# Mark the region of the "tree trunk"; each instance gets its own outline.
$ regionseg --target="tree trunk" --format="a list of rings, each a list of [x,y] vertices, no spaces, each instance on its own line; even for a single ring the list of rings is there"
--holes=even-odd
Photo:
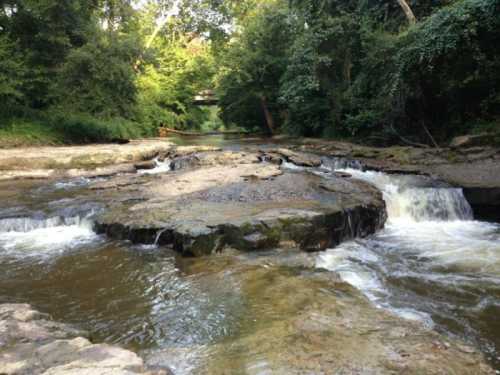
[[[267,101],[266,97],[262,95],[260,99],[261,99],[261,103],[262,109],[264,113],[266,121],[266,124],[268,128],[270,134],[273,135],[275,132],[274,120],[272,115],[268,107]]]
[[[412,10],[408,4],[406,0],[397,0],[399,4],[406,16],[410,25],[414,25],[416,22],[417,21],[415,16]]]

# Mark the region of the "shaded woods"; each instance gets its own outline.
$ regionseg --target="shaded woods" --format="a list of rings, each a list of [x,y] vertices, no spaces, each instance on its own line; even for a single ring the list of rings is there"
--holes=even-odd
[[[160,124],[183,131],[203,131],[239,129],[306,136],[348,138],[380,145],[398,143],[436,146],[458,134],[496,130],[499,126],[500,108],[500,0],[383,0],[250,0],[142,1],[118,0],[3,0],[0,7],[0,137],[3,141],[53,143],[87,142],[157,135]],[[216,90],[220,111],[194,105],[193,98],[202,90]]]
[[[500,42],[500,2],[496,0],[425,1],[366,1],[314,0],[268,2],[243,21],[239,33],[230,43],[224,61],[220,83],[222,114],[223,120],[243,124],[266,123],[258,109],[263,95],[273,116],[275,126],[288,133],[310,136],[348,137],[377,144],[404,143],[432,145],[444,142],[456,134],[499,129],[500,101],[500,51],[497,46]]]

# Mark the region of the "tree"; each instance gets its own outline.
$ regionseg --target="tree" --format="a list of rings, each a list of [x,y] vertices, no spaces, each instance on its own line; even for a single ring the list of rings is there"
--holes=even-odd
[[[1,115],[5,116],[9,111],[14,112],[24,101],[24,95],[22,91],[23,78],[26,73],[26,68],[22,59],[15,50],[15,48],[6,36],[0,36],[0,101],[2,102]]]
[[[61,69],[58,80],[57,92],[59,105],[74,112],[88,113],[98,117],[107,118],[115,117],[132,118],[134,113],[133,109],[136,102],[137,89],[135,84],[136,74],[133,67],[142,47],[136,39],[124,37],[116,33],[101,33],[82,47],[72,50],[69,54]]]
[[[410,25],[414,25],[416,22],[416,18],[411,8],[408,4],[406,0],[397,0],[398,3],[402,9]]]
[[[227,122],[250,128],[262,127],[271,134],[275,132],[282,121],[282,107],[278,100],[280,84],[280,79],[286,69],[287,59],[286,51],[291,39],[291,30],[286,2],[275,1],[259,8],[243,25],[243,32],[231,41],[223,58],[218,79],[220,96],[221,116]]]

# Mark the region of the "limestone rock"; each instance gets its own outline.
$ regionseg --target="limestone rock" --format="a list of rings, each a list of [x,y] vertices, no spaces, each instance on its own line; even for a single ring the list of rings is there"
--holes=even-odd
[[[11,375],[22,375],[43,374],[48,375],[71,374],[86,374],[90,375],[105,374],[132,374],[157,375],[168,374],[167,369],[147,369],[144,365],[143,360],[134,353],[130,351],[106,344],[93,344],[81,335],[86,334],[68,325],[51,321],[48,316],[33,309],[28,304],[5,304],[0,306],[0,374]]]
[[[271,151],[271,156],[274,152],[274,154],[278,154],[285,158],[286,161],[290,162],[299,166],[310,167],[317,167],[321,165],[321,157],[313,154],[293,151],[285,148],[281,148],[279,149]]]
[[[125,184],[120,194],[136,201],[140,196],[140,203],[111,205],[108,211],[97,219],[97,230],[115,238],[131,240],[135,242],[169,244],[184,255],[204,255],[222,251],[227,247],[245,251],[272,248],[284,241],[291,242],[306,251],[322,250],[354,237],[371,234],[382,227],[386,218],[385,205],[380,192],[366,183],[332,176],[326,188],[321,177],[308,173],[290,173],[282,171],[276,164],[258,163],[258,154],[235,152],[197,154],[199,167],[194,169],[183,169],[160,176],[142,186],[139,193],[133,186],[132,180],[128,189]]]

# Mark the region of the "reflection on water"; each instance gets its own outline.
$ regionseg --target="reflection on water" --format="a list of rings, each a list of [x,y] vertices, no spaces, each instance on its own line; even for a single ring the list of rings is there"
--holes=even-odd
[[[121,344],[137,350],[151,347],[203,345],[231,332],[234,324],[226,310],[237,308],[239,303],[237,288],[229,278],[223,280],[202,275],[186,275],[177,268],[174,255],[167,251],[136,248],[120,243],[95,243],[79,251],[70,252],[65,255],[42,261],[38,259],[13,257],[4,253],[0,259],[0,269],[7,270],[0,275],[0,301],[30,302],[43,311],[62,321],[74,323],[90,331],[94,340]],[[39,252],[38,247],[29,250]]]

